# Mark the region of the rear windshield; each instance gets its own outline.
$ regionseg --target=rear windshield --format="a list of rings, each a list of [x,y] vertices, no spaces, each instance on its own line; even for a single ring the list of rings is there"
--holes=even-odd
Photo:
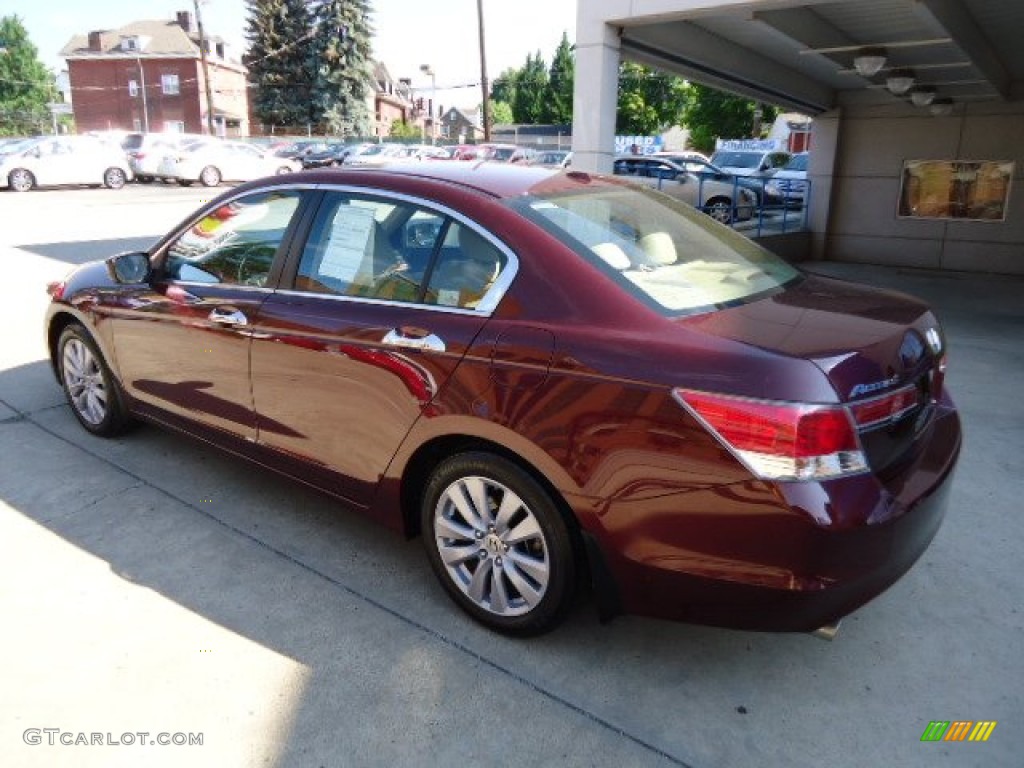
[[[799,271],[752,241],[685,204],[651,190],[622,185],[529,195],[511,200],[507,203],[561,240],[579,254],[611,275],[627,290],[666,315],[690,314],[745,303],[776,293],[802,277]]]

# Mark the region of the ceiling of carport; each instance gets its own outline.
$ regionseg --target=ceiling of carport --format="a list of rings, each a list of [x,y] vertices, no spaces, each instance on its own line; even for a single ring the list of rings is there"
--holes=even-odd
[[[656,22],[638,18],[610,22],[621,25],[623,56],[680,74],[684,77],[813,115],[845,103],[891,103],[907,98],[891,95],[884,84],[892,68],[913,68],[916,86],[934,86],[938,97],[960,102],[1024,100],[1024,0],[757,0],[743,4],[708,8],[657,17]],[[856,73],[853,62],[861,47],[882,46],[888,54],[884,70],[867,79]]]

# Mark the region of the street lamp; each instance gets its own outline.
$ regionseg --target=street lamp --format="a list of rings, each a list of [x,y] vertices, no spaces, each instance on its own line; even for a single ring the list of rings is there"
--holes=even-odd
[[[431,119],[431,135],[432,145],[436,145],[437,134],[435,114],[436,90],[436,74],[431,65],[427,64],[420,65],[420,71],[431,78],[430,121]]]

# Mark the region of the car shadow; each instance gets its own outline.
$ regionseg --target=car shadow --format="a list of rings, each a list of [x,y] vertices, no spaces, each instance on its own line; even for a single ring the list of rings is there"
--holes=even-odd
[[[79,265],[128,251],[146,251],[159,240],[159,235],[154,236],[102,239],[98,240],[54,243],[22,244],[15,247],[28,252],[73,265]]]

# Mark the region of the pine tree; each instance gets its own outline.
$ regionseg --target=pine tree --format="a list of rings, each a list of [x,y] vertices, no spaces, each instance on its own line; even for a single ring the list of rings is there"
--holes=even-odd
[[[11,15],[0,18],[0,42],[6,50],[0,57],[0,135],[29,135],[41,133],[50,126],[51,119],[48,103],[54,100],[56,93],[52,75],[38,57],[38,50],[30,41],[26,30],[19,17]]]
[[[545,116],[545,103],[548,93],[548,71],[541,53],[537,51],[536,55],[528,54],[524,67],[520,70],[512,103],[513,114],[517,123],[534,124],[542,123]]]
[[[307,51],[312,28],[309,11],[304,0],[246,0],[248,15],[246,34],[249,45],[246,61],[254,88],[250,94],[254,113],[259,121],[275,126],[303,126],[316,121],[316,116],[311,110],[311,94],[313,74]]]
[[[545,118],[547,122],[555,124],[571,123],[573,106],[574,70],[573,48],[570,44],[566,32],[563,32],[563,36],[556,50],[549,72],[549,96],[546,102]]]
[[[367,102],[372,74],[370,8],[367,0],[321,0],[310,5],[315,31],[309,53],[314,73],[311,100],[314,113],[331,133],[342,135],[369,135],[371,131],[370,111]]]

